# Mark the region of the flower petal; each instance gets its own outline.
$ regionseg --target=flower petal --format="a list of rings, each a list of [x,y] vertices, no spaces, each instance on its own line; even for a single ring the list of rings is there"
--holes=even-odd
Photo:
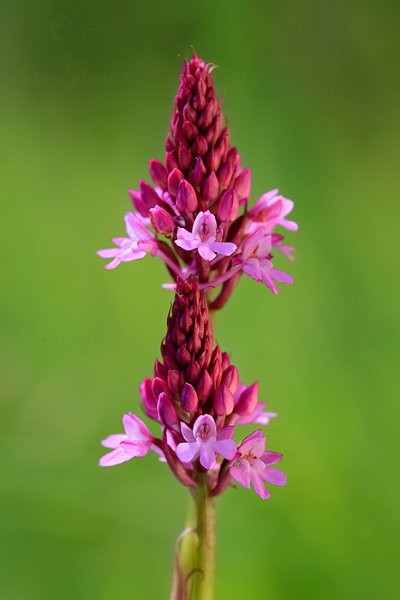
[[[214,447],[215,446],[208,443],[204,443],[200,445],[200,463],[205,469],[209,470],[215,465],[216,461]]]
[[[215,441],[213,445],[215,452],[216,452],[228,460],[232,460],[235,455],[237,450],[237,446],[233,439],[225,439],[220,441]]]
[[[274,485],[278,486],[282,486],[286,485],[287,480],[285,474],[280,470],[276,468],[268,467],[267,466],[261,475],[262,479]]]
[[[199,447],[196,441],[191,443],[181,443],[177,445],[176,453],[180,461],[187,463],[195,461],[199,455]]]
[[[270,274],[272,278],[281,283],[286,284],[291,284],[293,283],[293,279],[291,275],[280,270],[275,269],[271,269],[269,273]]]
[[[231,467],[230,472],[231,475],[239,484],[248,489],[250,488],[250,464],[246,459],[242,459],[239,464]]]
[[[181,431],[184,438],[187,442],[194,442],[195,440],[192,430],[183,422],[181,422]]]
[[[113,258],[117,256],[119,254],[120,250],[119,248],[112,248],[110,249],[102,249],[97,251],[97,253],[100,257],[105,258]]]
[[[213,242],[210,246],[211,249],[218,254],[221,254],[225,256],[229,256],[235,252],[237,248],[236,244],[229,242]]]
[[[266,466],[269,466],[278,462],[281,460],[283,455],[280,453],[275,452],[271,451],[266,451],[260,458]]]
[[[114,449],[118,447],[122,441],[128,440],[126,434],[113,434],[101,441],[101,443],[104,447]]]
[[[129,460],[134,457],[129,453],[121,446],[118,447],[100,458],[99,465],[103,467],[112,466],[125,462]]]
[[[216,256],[216,254],[208,245],[204,244],[200,244],[198,247],[198,251],[200,255],[204,260],[209,261],[213,260]]]
[[[271,494],[270,493],[265,486],[260,476],[256,471],[252,470],[251,471],[251,481],[253,485],[253,487],[257,495],[263,499],[267,499],[269,498]]]

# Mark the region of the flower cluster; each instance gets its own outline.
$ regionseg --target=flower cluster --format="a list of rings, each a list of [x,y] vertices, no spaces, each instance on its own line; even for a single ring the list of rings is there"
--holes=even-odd
[[[197,275],[202,289],[210,287],[218,290],[210,305],[212,309],[220,309],[226,302],[243,273],[269,288],[275,294],[279,293],[277,283],[291,284],[293,279],[290,275],[273,267],[273,253],[276,249],[291,258],[294,248],[283,243],[283,235],[275,231],[277,226],[293,231],[297,230],[297,223],[286,218],[293,208],[293,202],[273,190],[262,195],[252,207],[248,207],[251,188],[251,170],[242,166],[240,156],[236,148],[230,145],[228,126],[224,124],[220,101],[217,97],[211,76],[212,67],[193,54],[190,61],[184,63],[166,144],[165,162],[150,159],[149,170],[153,185],[145,181],[139,181],[139,190],[129,190],[135,210],[127,213],[125,219],[127,237],[113,238],[115,247],[98,251],[100,257],[113,259],[105,267],[111,269],[124,262],[140,259],[148,253],[162,258],[175,283],[178,278],[185,279],[193,274]]]
[[[189,487],[196,487],[199,473],[208,473],[209,485],[212,495],[218,495],[234,480],[248,489],[251,483],[257,494],[264,499],[270,495],[264,484],[284,485],[286,481],[283,472],[271,466],[281,460],[281,454],[266,450],[266,440],[261,428],[248,436],[238,445],[233,438],[236,427],[250,423],[265,425],[276,414],[265,411],[264,403],[258,400],[258,383],[247,386],[240,382],[237,368],[231,363],[229,355],[215,344],[204,291],[199,288],[197,277],[192,275],[185,280],[177,279],[175,297],[167,322],[167,333],[161,345],[162,360],[155,361],[153,377],[146,377],[139,387],[143,408],[147,416],[158,423],[161,429],[160,437],[155,437],[140,418],[131,413],[123,416],[124,434],[111,435],[103,441],[103,445],[112,450],[100,459],[100,466],[112,466],[129,460],[135,457],[142,457],[152,450],[159,454],[161,460],[166,462],[180,482]]]

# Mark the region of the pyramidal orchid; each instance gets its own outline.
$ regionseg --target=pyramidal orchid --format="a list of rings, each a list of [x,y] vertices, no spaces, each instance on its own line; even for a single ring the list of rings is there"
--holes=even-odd
[[[252,488],[257,496],[265,500],[271,495],[267,485],[283,486],[286,482],[285,474],[273,465],[281,461],[282,455],[266,449],[266,438],[260,426],[267,426],[276,413],[268,411],[258,396],[258,382],[246,385],[240,381],[238,368],[215,341],[211,315],[225,305],[243,275],[263,284],[276,295],[279,291],[278,284],[292,284],[292,276],[275,267],[275,249],[284,257],[293,258],[294,247],[286,245],[281,229],[297,231],[297,224],[288,218],[294,203],[273,190],[264,194],[250,208],[251,170],[243,167],[237,148],[231,146],[229,133],[212,80],[212,67],[195,55],[183,65],[163,161],[151,159],[149,165],[150,183],[141,179],[137,189],[129,190],[134,209],[124,215],[126,236],[113,238],[114,247],[97,251],[102,258],[111,259],[105,266],[111,270],[126,262],[142,259],[148,254],[162,260],[171,278],[163,287],[174,290],[174,300],[167,318],[167,331],[162,339],[160,356],[156,359],[151,376],[145,377],[138,387],[143,413],[153,422],[152,433],[143,420],[131,412],[123,416],[124,432],[107,436],[101,444],[109,450],[99,461],[100,466],[114,466],[154,452],[180,483],[188,489],[195,506],[195,516],[178,543],[175,555],[171,599],[211,599],[213,592],[214,558],[214,514],[216,497],[233,487]],[[252,434],[243,437],[242,426],[258,426]]]

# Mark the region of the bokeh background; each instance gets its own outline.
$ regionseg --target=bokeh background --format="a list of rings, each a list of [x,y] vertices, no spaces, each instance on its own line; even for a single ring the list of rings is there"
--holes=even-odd
[[[122,214],[131,206],[126,190],[146,175],[149,157],[161,158],[181,62],[195,48],[203,58],[220,66],[213,74],[231,126],[232,140],[253,172],[253,199],[274,186],[296,201],[295,217],[301,230],[288,238],[298,247],[297,262],[289,267],[297,282],[276,297],[250,280],[243,280],[225,310],[217,317],[217,338],[237,363],[246,382],[259,378],[262,397],[281,415],[268,428],[269,447],[283,451],[288,487],[274,490],[268,503],[242,489],[228,491],[218,502],[218,554],[217,599],[315,599],[394,598],[397,590],[399,515],[398,461],[396,455],[399,409],[398,365],[399,299],[397,252],[399,212],[399,138],[398,3],[383,1],[283,1],[123,2],[51,0],[4,2],[1,9],[2,173],[0,419],[0,598],[4,600],[167,598],[173,543],[184,522],[188,495],[154,456],[107,470],[97,468],[101,438],[120,429],[120,415],[138,407],[137,383],[150,372],[164,331],[171,295],[159,287],[166,278],[162,266],[150,258],[107,273],[94,251],[122,232]]]

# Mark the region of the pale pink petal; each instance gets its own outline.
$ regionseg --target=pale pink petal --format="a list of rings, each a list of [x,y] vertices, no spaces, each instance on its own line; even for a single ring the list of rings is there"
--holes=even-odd
[[[265,465],[265,466],[269,466],[278,462],[282,459],[282,454],[280,453],[275,452],[271,451],[266,451],[260,458]]]
[[[123,423],[126,434],[131,441],[144,441],[146,442],[153,439],[151,434],[148,428],[144,422],[138,417],[133,413],[128,413],[123,416]]]
[[[291,231],[297,231],[298,229],[298,224],[295,222],[290,220],[282,219],[279,224]]]
[[[210,246],[211,249],[215,252],[219,254],[221,254],[225,256],[229,256],[235,252],[237,248],[236,244],[228,242],[213,242]]]
[[[216,256],[216,253],[213,251],[211,249],[208,245],[204,244],[200,244],[198,248],[198,251],[200,255],[204,260],[209,261],[213,260]]]
[[[129,238],[121,237],[114,237],[116,238],[112,238],[113,243],[119,246],[121,246],[124,242],[129,241],[127,242],[131,243],[131,241]]]
[[[125,462],[134,457],[127,452],[120,446],[113,450],[102,457],[101,457],[99,461],[99,465],[103,467],[112,466]]]
[[[115,268],[119,265],[121,264],[121,260],[119,258],[115,258],[115,259],[106,265],[105,264],[105,268],[106,270],[110,270]]]
[[[183,239],[182,237],[178,237],[175,241],[175,244],[183,249],[187,251],[191,251],[196,249],[198,248],[200,243],[198,240],[194,239]]]
[[[252,469],[251,472],[251,481],[253,485],[255,492],[263,499],[267,499],[269,498],[271,494],[270,493],[265,486],[263,482],[263,481],[258,473]]]
[[[276,295],[279,294],[279,290],[275,284],[269,273],[265,270],[264,269],[260,272],[262,273],[262,280],[266,286],[267,287]]]
[[[137,214],[132,212],[127,212],[124,217],[126,229],[129,237],[134,240],[141,240],[150,239],[154,237],[154,236],[147,228],[141,219],[138,218]]]
[[[123,441],[120,446],[129,454],[133,457],[144,457],[149,451],[152,445],[151,443],[146,442],[139,442]]]
[[[119,248],[112,248],[110,249],[102,249],[97,251],[97,253],[100,257],[105,258],[113,258],[117,256],[119,254],[120,250]]]
[[[244,260],[245,260],[254,254],[261,240],[261,239],[265,237],[265,233],[262,228],[258,228],[258,229],[244,240],[242,248],[242,256]]]
[[[265,426],[269,424],[271,419],[271,418],[275,418],[279,415],[277,413],[266,411],[262,411],[260,415],[256,418],[255,422],[261,425]]]
[[[209,240],[214,241],[216,237],[217,228],[217,224],[215,216],[208,210],[204,212],[200,211],[197,216],[194,222],[192,230],[193,235],[200,238],[202,241]]]
[[[215,451],[216,452],[228,460],[232,460],[236,453],[237,449],[236,443],[231,439],[225,439],[223,440],[214,442],[213,446]]]
[[[247,274],[250,277],[260,283],[263,281],[259,261],[255,259],[248,259],[246,263],[243,264],[243,272]]]
[[[119,257],[120,261],[123,262],[128,262],[141,259],[142,258],[146,256],[146,252],[140,249],[136,248],[132,249],[130,249],[123,252]]]
[[[200,432],[199,430],[204,427],[208,429],[209,433],[208,435],[208,439],[212,438],[216,438],[217,432],[215,422],[213,418],[210,415],[206,414],[197,418],[194,424],[193,430],[193,434],[196,440]]]
[[[274,220],[281,216],[283,209],[283,204],[282,197],[278,197],[277,199],[272,202],[268,204],[268,208],[267,219],[270,220]]]
[[[270,272],[271,277],[277,281],[284,284],[291,284],[293,283],[293,279],[291,275],[280,270],[275,269],[271,269]]]
[[[287,482],[286,476],[282,471],[276,468],[266,467],[261,475],[262,479],[267,482],[277,486],[282,486],[286,485],[286,480]]]
[[[200,445],[200,463],[206,470],[211,469],[215,465],[216,461],[214,447],[215,446],[208,443],[204,443]]]
[[[180,460],[185,463],[193,462],[199,455],[199,448],[198,443],[194,442],[192,443],[181,443],[177,445],[176,453],[179,459]]]
[[[250,489],[250,466],[249,462],[245,459],[241,460],[239,465],[232,466],[230,469],[230,473],[233,478],[241,485],[246,488]]]
[[[124,434],[113,434],[101,441],[101,443],[104,447],[114,449],[118,447],[123,440],[124,442],[127,438],[128,437]]]
[[[187,442],[194,442],[195,440],[191,429],[183,422],[181,422],[181,431],[184,438]]]
[[[242,456],[250,452],[254,453],[253,452],[253,448],[259,444],[260,440],[265,439],[265,437],[261,429],[258,429],[243,440],[239,447],[239,450]],[[265,449],[265,444],[264,447]]]

